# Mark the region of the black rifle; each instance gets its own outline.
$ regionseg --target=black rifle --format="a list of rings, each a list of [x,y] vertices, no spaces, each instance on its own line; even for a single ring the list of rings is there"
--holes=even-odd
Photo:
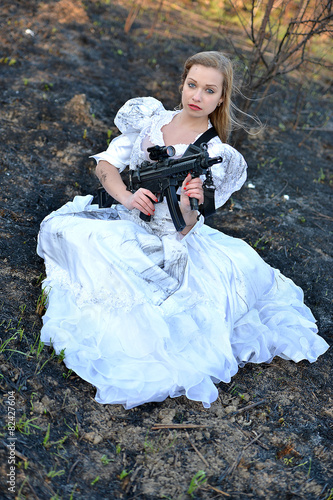
[[[181,213],[176,192],[188,174],[189,172],[192,177],[198,177],[203,174],[207,177],[204,183],[204,188],[215,190],[210,169],[213,164],[222,162],[222,157],[209,158],[207,148],[207,144],[203,143],[200,147],[190,144],[182,157],[177,159],[172,158],[175,151],[172,146],[166,147],[154,146],[148,149],[150,159],[155,161],[145,161],[134,170],[128,170],[121,173],[122,180],[126,185],[129,191],[134,192],[141,188],[146,188],[156,195],[158,202],[161,202],[165,196],[173,222],[177,231],[181,231],[185,228],[186,224]],[[197,198],[190,198],[191,210],[199,210]],[[149,221],[151,217],[141,212],[140,216],[142,220]],[[100,201],[98,205],[105,206],[105,202],[101,197],[101,191],[99,197]]]

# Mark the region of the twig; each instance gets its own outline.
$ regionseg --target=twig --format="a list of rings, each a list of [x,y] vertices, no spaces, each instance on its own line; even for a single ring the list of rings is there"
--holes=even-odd
[[[155,14],[155,17],[150,29],[149,33],[146,38],[148,39],[152,37],[153,33],[157,23],[159,14],[160,14],[163,5],[163,1],[165,0],[160,0],[160,3],[158,8]]]
[[[129,493],[129,491],[140,470],[141,470],[143,466],[141,465],[134,470],[133,474],[131,474],[129,478],[129,482],[126,488],[125,493]]]
[[[67,479],[67,484],[69,483],[70,477],[74,469],[78,464],[80,461],[81,460],[77,460],[72,466],[69,472]]]
[[[31,490],[33,495],[36,500],[39,500],[39,498],[36,493],[34,489],[30,483],[28,478],[26,478],[26,481],[28,485]]]
[[[16,450],[14,451],[16,452],[14,452],[17,457],[23,459],[21,460],[27,461],[28,459],[26,457]],[[7,449],[8,445],[3,441],[2,442],[3,447]]]
[[[265,445],[265,444],[258,440],[256,441],[259,446],[266,450],[269,450],[270,449],[269,446]]]
[[[238,466],[241,460],[243,452],[243,451],[242,449],[234,463],[233,464],[230,469],[230,473],[231,475]]]
[[[263,404],[266,403],[266,399],[253,403],[242,408],[238,410],[228,414],[221,418],[227,418],[227,417],[236,415],[248,410],[255,407]]]
[[[204,457],[194,444],[190,439],[187,433],[186,432],[186,436],[189,442],[195,451],[198,455],[199,457],[208,468],[210,468],[210,466],[206,459]]]
[[[15,449],[14,453],[15,455],[16,456],[22,460],[26,462],[29,459],[26,457],[18,451]],[[2,444],[6,450],[8,445],[3,441],[2,440]]]
[[[328,483],[326,483],[323,488],[316,500],[320,500],[318,499],[322,496],[328,485]]]
[[[228,392],[231,392],[234,387],[236,383],[234,382],[232,382],[232,383],[228,389]]]
[[[315,213],[321,217],[326,218],[331,221],[333,221],[333,217],[329,216],[330,215],[323,214],[319,212],[314,209],[310,208],[311,211]]]
[[[203,428],[207,428],[209,427],[205,425],[187,424],[154,424],[151,430],[170,429],[190,429]]]
[[[227,493],[217,488],[212,486],[212,485],[206,483],[205,486],[206,487],[207,487],[220,494],[227,497],[229,497],[231,496]],[[203,490],[206,488],[202,488]]]
[[[314,226],[315,225],[320,229],[325,232],[327,232],[327,230],[322,228],[320,225],[313,221]]]
[[[19,458],[25,462],[28,461],[28,458],[26,457],[18,451],[16,449],[15,451],[15,455]]]
[[[305,248],[300,245],[297,247],[299,248],[311,254],[312,254],[312,252]]]
[[[267,205],[269,203],[274,200],[274,199],[280,195],[281,195],[288,185],[288,181],[287,180],[283,188],[275,195],[270,199],[267,202],[263,203],[263,206]]]
[[[255,434],[255,438],[249,443],[245,445],[244,449],[246,449],[251,443],[256,441],[258,445],[267,450],[269,450],[269,447],[261,442],[260,440],[259,442],[259,436],[260,438],[262,434],[260,435],[256,435],[255,431],[252,431],[253,434]],[[248,439],[252,438],[250,437],[252,436],[248,434],[250,433],[245,433],[241,427],[236,423],[237,426],[240,432]]]
[[[239,453],[237,458],[231,466],[227,469],[225,473],[220,476],[219,481],[220,482],[225,479],[225,477],[229,475],[230,474],[232,474],[237,467],[240,461],[242,456],[243,451],[242,449],[240,453]]]
[[[296,127],[297,130],[310,131],[316,131],[331,132],[332,130],[332,128],[330,127]]]
[[[245,450],[255,442],[259,440],[259,438],[264,434],[262,433],[260,434],[250,441],[248,444],[244,446],[243,450]]]
[[[127,18],[125,22],[124,31],[126,34],[130,31],[131,27],[135,20],[140,10],[141,6],[142,0],[140,0],[136,2],[134,1],[129,11]]]

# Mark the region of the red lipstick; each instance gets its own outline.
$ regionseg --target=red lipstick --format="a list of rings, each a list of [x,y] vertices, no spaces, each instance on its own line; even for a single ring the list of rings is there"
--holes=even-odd
[[[198,106],[193,104],[189,104],[190,109],[195,110],[200,110],[203,109]]]

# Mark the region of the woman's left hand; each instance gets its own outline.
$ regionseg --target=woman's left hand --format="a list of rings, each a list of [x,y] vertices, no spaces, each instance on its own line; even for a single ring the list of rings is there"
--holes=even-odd
[[[192,178],[190,172],[185,179],[182,184],[181,191],[181,197],[180,201],[181,209],[184,217],[186,213],[191,212],[190,202],[190,198],[195,198],[198,200],[198,204],[200,205],[204,202],[203,184],[203,180],[199,177]]]
[[[199,206],[204,201],[203,184],[202,180],[199,177],[193,178],[189,173],[182,184],[180,200],[180,207],[186,226],[182,232],[183,235],[190,231],[192,227],[196,224],[197,220],[198,212],[195,210],[191,210],[190,201],[191,198],[197,198]]]

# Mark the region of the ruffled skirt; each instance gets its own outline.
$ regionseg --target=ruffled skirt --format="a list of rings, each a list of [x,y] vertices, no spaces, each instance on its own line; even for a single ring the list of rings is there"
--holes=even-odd
[[[208,407],[218,397],[216,382],[229,382],[240,366],[248,362],[257,363],[270,362],[275,355],[297,362],[303,359],[313,362],[328,349],[328,344],[318,335],[314,317],[303,301],[303,291],[290,280],[264,262],[254,250],[242,240],[230,237],[199,222],[184,239],[165,223],[163,206],[155,212],[162,224],[139,223],[126,210],[102,209],[90,204],[93,197],[78,197],[43,220],[38,240],[38,253],[45,261],[47,276],[43,286],[49,297],[40,340],[52,345],[57,353],[64,350],[66,366],[97,388],[96,401],[106,404],[117,403],[129,408],[145,403],[183,395]]]

